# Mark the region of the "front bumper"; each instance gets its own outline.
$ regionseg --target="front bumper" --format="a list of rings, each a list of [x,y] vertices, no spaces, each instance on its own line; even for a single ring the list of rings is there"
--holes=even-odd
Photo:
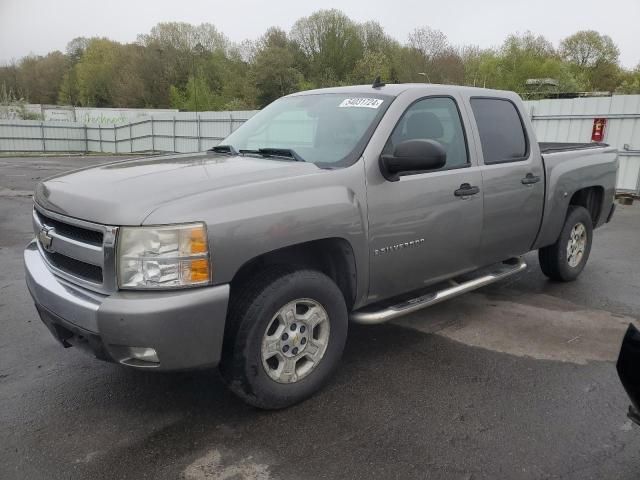
[[[628,414],[629,418],[640,425],[640,332],[631,324],[630,324],[624,337],[616,366],[619,377],[631,401]]]
[[[86,290],[54,275],[47,267],[34,241],[27,246],[24,252],[27,285],[42,319],[52,333],[65,347],[75,345],[91,352],[98,358],[138,368],[152,368],[160,370],[180,370],[215,366],[220,361],[229,293],[229,285],[157,292],[139,292],[125,291],[104,295]],[[143,361],[132,356],[132,347],[138,349],[151,348],[156,351],[159,362]]]

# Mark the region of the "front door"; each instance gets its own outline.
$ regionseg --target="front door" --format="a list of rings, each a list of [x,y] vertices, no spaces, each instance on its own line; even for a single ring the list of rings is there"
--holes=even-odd
[[[446,165],[442,169],[401,176],[398,181],[388,181],[377,175],[368,178],[367,193],[369,224],[370,278],[369,300],[374,301],[414,290],[477,267],[483,211],[481,175],[479,168],[470,157],[465,131],[457,101],[451,96],[419,98],[405,110],[386,143],[383,153],[392,152],[395,145],[405,140],[428,139],[441,143],[447,153]]]

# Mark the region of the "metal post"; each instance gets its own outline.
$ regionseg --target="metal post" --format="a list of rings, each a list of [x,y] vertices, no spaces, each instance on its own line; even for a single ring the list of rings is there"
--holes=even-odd
[[[200,152],[201,150],[201,142],[200,123],[200,116],[201,115],[197,114],[197,152]]]
[[[132,125],[130,120],[129,125],[129,136],[130,148],[130,152],[133,153],[133,142],[132,129]]]
[[[154,121],[152,116],[150,117],[151,129],[151,139],[152,153],[155,153],[155,147],[154,128]]]
[[[174,114],[173,119],[173,131],[172,129],[173,135],[173,152],[176,152],[176,119]]]
[[[114,148],[116,155],[118,152],[117,133],[116,125],[114,123],[113,127],[114,139]]]
[[[233,115],[230,111],[229,115],[230,119],[230,125],[229,134],[233,133],[234,128],[234,120]]]
[[[84,124],[84,128],[85,144],[85,153],[87,153],[89,152],[88,143],[88,133],[87,126],[88,125]]]
[[[99,130],[99,150],[102,154],[103,150],[102,139],[101,124],[98,124]]]
[[[41,120],[40,126],[42,141],[42,148],[43,152],[46,152],[46,143],[45,136],[44,125],[42,121]]]

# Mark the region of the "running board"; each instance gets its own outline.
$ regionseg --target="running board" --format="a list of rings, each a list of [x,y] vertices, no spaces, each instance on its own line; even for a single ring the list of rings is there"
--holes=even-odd
[[[383,323],[414,312],[498,281],[526,269],[527,265],[521,257],[511,259],[497,265],[495,269],[480,277],[466,281],[462,283],[458,283],[451,281],[452,286],[444,289],[426,294],[380,310],[371,311],[373,310],[356,311],[351,314],[351,320],[357,323],[364,324],[376,324]]]

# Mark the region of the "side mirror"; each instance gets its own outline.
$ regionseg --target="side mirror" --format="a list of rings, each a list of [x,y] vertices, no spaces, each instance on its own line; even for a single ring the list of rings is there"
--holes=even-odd
[[[446,152],[443,147],[439,142],[432,140],[418,139],[404,141],[395,146],[392,154],[383,154],[380,158],[380,165],[383,176],[390,181],[398,181],[401,174],[411,172],[419,172],[439,169],[445,166],[446,162]]]

